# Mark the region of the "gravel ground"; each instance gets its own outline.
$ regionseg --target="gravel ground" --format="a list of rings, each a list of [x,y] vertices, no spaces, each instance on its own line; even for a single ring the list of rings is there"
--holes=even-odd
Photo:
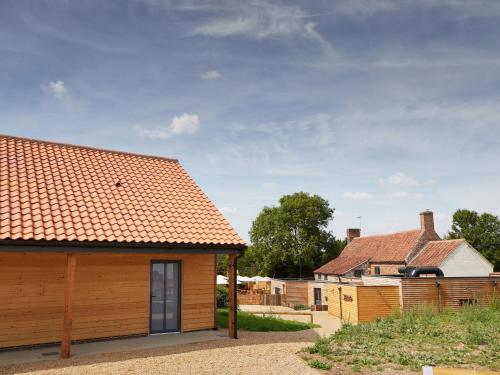
[[[312,330],[293,332],[250,332],[240,331],[240,340],[221,340],[148,350],[97,355],[65,360],[55,360],[0,368],[0,374],[14,374],[18,373],[43,375],[54,374],[231,374],[297,374],[301,375],[316,374],[320,372],[311,368],[296,353],[302,348],[310,344],[318,335]]]

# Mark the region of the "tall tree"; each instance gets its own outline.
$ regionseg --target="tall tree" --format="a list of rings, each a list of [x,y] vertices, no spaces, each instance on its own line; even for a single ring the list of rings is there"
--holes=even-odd
[[[216,264],[217,274],[220,275],[228,275],[228,271],[229,267],[228,262],[228,255],[224,254],[218,254],[216,257]]]
[[[494,264],[495,271],[500,271],[500,220],[497,216],[487,213],[480,214],[475,211],[464,209],[459,209],[453,214],[452,227],[448,234],[448,238],[452,239],[463,238],[467,240],[471,245],[490,261]]]
[[[334,209],[330,207],[328,201],[317,195],[311,195],[301,192],[283,196],[279,201],[279,205],[274,207],[264,207],[253,223],[250,232],[251,245],[240,263],[240,269],[244,272],[279,277],[296,277],[311,276],[313,270],[324,262],[329,260],[338,255],[343,247],[343,241],[338,241],[327,229],[328,224],[333,218]]]

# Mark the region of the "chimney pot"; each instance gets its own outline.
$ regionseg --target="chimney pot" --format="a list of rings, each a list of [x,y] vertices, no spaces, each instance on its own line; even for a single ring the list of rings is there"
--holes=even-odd
[[[348,229],[347,230],[347,243],[349,243],[355,238],[360,237],[360,233],[361,229],[357,228],[350,228]]]

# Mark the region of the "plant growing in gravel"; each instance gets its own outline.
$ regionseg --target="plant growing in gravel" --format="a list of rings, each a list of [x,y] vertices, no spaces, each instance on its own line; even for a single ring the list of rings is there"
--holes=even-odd
[[[308,363],[310,367],[323,370],[329,370],[331,369],[331,365],[327,363],[322,362],[318,360],[314,359],[315,360],[310,360]]]
[[[318,338],[314,345],[307,348],[305,350],[311,354],[318,354],[322,356],[326,356],[332,353],[332,349],[330,345],[330,341],[326,338]]]
[[[500,370],[500,306],[495,300],[487,309],[477,305],[465,306],[459,311],[444,311],[439,313],[425,308],[414,311],[406,312],[400,317],[396,316],[376,320],[369,323],[354,325],[346,324],[331,337],[318,339],[315,344],[303,351],[324,358],[326,363],[342,363],[350,367],[352,371],[374,370],[378,368],[396,367],[418,370],[424,365],[462,367],[480,366],[495,370]]]

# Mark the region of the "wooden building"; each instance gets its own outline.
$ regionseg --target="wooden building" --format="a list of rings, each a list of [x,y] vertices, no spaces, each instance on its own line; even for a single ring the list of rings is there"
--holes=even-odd
[[[291,307],[295,305],[309,305],[308,288],[308,280],[286,280],[286,304]]]
[[[445,310],[456,310],[465,305],[474,304],[486,306],[494,299],[500,297],[498,289],[499,277],[402,277],[380,276],[363,276],[361,283],[328,283],[328,308],[329,314],[351,323],[366,322],[377,318],[389,316],[398,311],[402,312],[428,308],[438,311]]]
[[[71,341],[124,336],[199,330],[215,328],[216,253],[230,254],[230,336],[236,338],[236,258],[245,250],[245,244],[220,213],[183,169],[177,160],[11,137],[0,136],[0,348],[61,343],[61,357],[69,357]]]
[[[372,286],[353,284],[329,283],[327,287],[328,291],[328,313],[350,323],[367,322],[377,318],[390,316],[400,311],[400,296],[399,287],[388,285]]]

